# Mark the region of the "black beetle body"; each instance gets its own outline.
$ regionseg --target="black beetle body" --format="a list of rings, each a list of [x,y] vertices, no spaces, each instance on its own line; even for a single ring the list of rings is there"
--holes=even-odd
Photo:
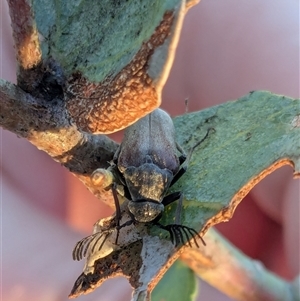
[[[195,236],[199,237],[205,246],[205,243],[200,235],[192,228],[180,224],[180,211],[182,204],[182,192],[175,192],[167,195],[168,190],[185,172],[186,168],[181,166],[186,159],[184,152],[180,146],[175,142],[175,131],[172,119],[167,113],[160,109],[157,109],[129,127],[125,130],[124,137],[120,146],[114,156],[113,163],[108,170],[99,169],[94,172],[95,176],[95,185],[99,185],[112,186],[112,190],[115,202],[116,209],[115,224],[114,228],[117,230],[116,243],[117,244],[120,229],[133,223],[151,223],[169,232],[171,241],[176,246],[187,241],[191,247],[190,238],[194,236],[194,242],[198,246]],[[79,260],[86,255],[87,251],[91,249],[91,256],[96,250],[99,239],[104,238],[101,247],[112,229],[110,227],[107,231],[97,232],[83,239],[77,243],[73,251],[73,258]],[[165,206],[179,199],[177,208],[175,224],[163,225],[159,223],[161,217]],[[128,201],[128,211],[131,219],[120,226],[121,214],[119,201],[117,192],[125,196]],[[189,154],[189,159],[194,149],[207,138],[210,128],[205,137],[192,148]]]
[[[128,207],[135,220],[139,222],[150,222],[161,216],[164,209],[163,201],[175,175],[179,172],[181,163],[186,159],[182,149],[175,143],[175,132],[172,120],[166,112],[159,108],[126,129],[123,140],[114,158],[118,169],[124,178],[125,184],[130,195],[130,200]],[[178,199],[178,192],[175,197]],[[180,157],[176,154],[180,152]]]

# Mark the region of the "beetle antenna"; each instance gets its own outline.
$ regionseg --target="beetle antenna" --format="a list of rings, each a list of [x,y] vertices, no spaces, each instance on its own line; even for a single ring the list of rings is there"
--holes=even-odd
[[[185,240],[183,234],[184,233],[186,240],[190,247],[192,247],[190,240],[193,239],[193,240],[195,244],[199,249],[199,245],[196,239],[197,236],[202,242],[204,246],[207,246],[205,242],[198,232],[194,229],[189,227],[177,224],[170,224],[166,226],[163,225],[159,223],[155,223],[155,225],[164,230],[168,231],[170,235],[170,239],[171,241],[175,246],[176,247],[180,244],[184,244]]]
[[[179,227],[181,228],[178,228],[178,230],[181,234],[183,232],[185,234],[186,240],[188,243],[190,247],[192,247],[189,236],[190,232],[188,231],[189,230],[183,227]],[[197,244],[196,245],[199,249],[199,245]]]
[[[78,260],[78,261],[82,259],[82,258],[86,256],[84,255],[91,241],[94,239],[95,235],[95,234],[89,236],[84,238],[76,244],[73,250],[73,260]]]
[[[82,251],[85,245],[88,241],[92,239],[93,235],[91,235],[89,236],[84,238],[78,242],[77,243],[74,248],[72,254],[73,260],[77,260],[78,261],[82,259]]]
[[[91,246],[91,250],[90,250],[92,254],[95,252],[95,248],[100,239],[102,238],[105,233],[103,231],[99,236],[99,237],[95,239],[95,243],[94,241],[92,248]],[[103,242],[102,243],[98,249],[99,251],[102,247],[103,245]],[[86,251],[85,249],[84,256],[86,256]],[[103,240],[105,243],[105,241],[107,237]],[[91,244],[92,243],[88,244],[91,245]]]
[[[87,254],[89,250],[89,255],[91,255],[96,252],[101,250],[111,231],[110,230],[106,230],[106,231],[96,233],[86,237],[79,241],[75,246],[72,254],[73,260],[75,260],[79,261],[87,255]],[[103,238],[103,239],[99,247],[97,249],[96,247],[101,238]],[[102,237],[105,236],[104,238]]]
[[[189,102],[189,97],[186,97],[184,101],[185,103],[185,114],[187,114],[189,110],[189,106],[188,108]]]

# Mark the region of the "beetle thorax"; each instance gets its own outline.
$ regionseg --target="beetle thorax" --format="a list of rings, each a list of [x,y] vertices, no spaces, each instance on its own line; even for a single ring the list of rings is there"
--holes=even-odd
[[[129,191],[131,196],[132,201],[143,200],[151,200],[161,202],[167,191],[173,178],[172,172],[167,169],[161,169],[153,163],[145,163],[138,167],[131,166],[126,169],[123,174]]]

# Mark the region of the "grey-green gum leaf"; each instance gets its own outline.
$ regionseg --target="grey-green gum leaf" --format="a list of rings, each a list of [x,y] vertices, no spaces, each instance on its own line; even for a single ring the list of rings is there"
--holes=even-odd
[[[171,190],[175,191],[179,190],[184,193],[184,209],[182,213],[182,224],[199,230],[215,215],[228,206],[238,191],[250,181],[277,162],[284,160],[292,162],[295,166],[295,174],[299,174],[300,140],[300,100],[272,94],[268,92],[259,91],[251,93],[240,99],[201,111],[176,117],[174,121],[178,143],[187,151],[203,138],[209,128],[213,128],[208,137],[200,146],[196,148],[189,163],[187,172]],[[174,284],[174,280],[183,272],[176,269],[172,266],[164,276],[152,293],[152,301],[161,300],[162,296],[167,300],[172,286],[179,297],[171,300],[191,300],[186,298],[181,298],[176,288],[181,287]],[[174,222],[176,203],[167,208],[161,223],[167,224]],[[189,287],[188,293],[192,296],[195,288]],[[184,273],[193,273],[187,269]],[[222,218],[214,222],[222,222]]]
[[[238,204],[231,204],[237,193],[250,182],[253,184],[261,179],[266,171],[281,165],[290,163],[295,166],[295,175],[300,173],[298,166],[300,151],[300,100],[261,91],[250,93],[236,101],[229,102],[201,111],[180,116],[175,118],[176,138],[179,144],[187,151],[203,138],[209,128],[213,128],[206,140],[196,148],[190,160],[186,174],[172,187],[171,191],[182,191],[184,195],[184,208],[182,215],[182,224],[199,230],[214,216],[219,213],[223,215],[215,223],[228,219],[233,212],[230,207]],[[168,207],[164,215],[165,223],[171,223],[174,219],[176,203]]]
[[[148,40],[159,24],[167,10],[172,10],[181,3],[181,0],[166,0],[162,1],[154,0],[150,1],[146,0],[140,1],[136,0],[126,1],[112,1],[108,0],[94,1],[77,0],[75,1],[33,0],[33,6],[38,30],[41,36],[41,45],[43,57],[54,57],[61,65],[65,71],[65,75],[69,75],[75,71],[79,71],[91,81],[100,82],[110,75],[115,75],[129,63],[141,47],[142,43]]]
[[[181,300],[188,301],[194,301],[197,295],[198,290],[197,281],[196,277],[193,271],[183,263],[181,261],[177,260],[170,268],[165,274],[153,291],[151,295],[151,300],[154,301],[162,301],[160,300],[169,301]]]

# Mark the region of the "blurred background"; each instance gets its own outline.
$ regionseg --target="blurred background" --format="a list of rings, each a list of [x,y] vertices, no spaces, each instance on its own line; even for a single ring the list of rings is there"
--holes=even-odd
[[[185,99],[188,98],[188,110],[194,111],[239,98],[253,90],[266,90],[292,97],[299,97],[299,0],[254,0],[250,1],[232,0],[203,0],[189,11],[185,20],[174,64],[164,90],[162,107],[172,116],[185,114]],[[38,150],[24,139],[0,129],[2,232],[2,294],[5,301],[28,300],[59,301],[66,300],[72,286],[83,267],[83,263],[72,262],[71,253],[74,245],[78,240],[92,232],[93,224],[100,218],[111,214],[112,210],[100,202],[74,177],[44,153]],[[299,272],[299,180],[292,180],[292,168],[284,167],[269,176],[253,189],[237,209],[234,217],[230,222],[217,227],[224,235],[246,254],[261,261],[270,269],[286,279],[293,279]],[[1,44],[0,77],[16,83],[16,65],[9,16],[6,1],[1,0]],[[123,278],[106,283],[94,293],[80,298],[84,300],[130,300],[130,287]],[[199,300],[227,301],[231,299],[216,291],[208,285],[202,283]],[[115,133],[112,138],[120,141],[120,133]]]

